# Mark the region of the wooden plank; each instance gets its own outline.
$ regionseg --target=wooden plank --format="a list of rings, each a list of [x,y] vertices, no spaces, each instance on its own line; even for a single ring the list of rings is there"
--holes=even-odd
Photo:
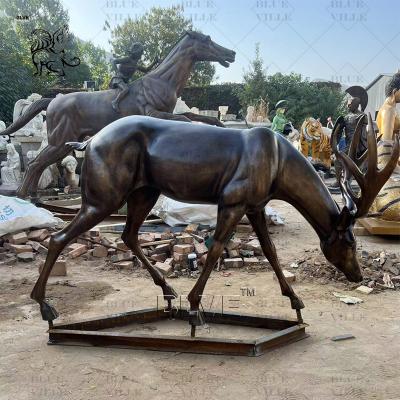
[[[368,230],[369,233],[375,235],[400,235],[400,222],[391,221],[387,221],[382,219],[376,218],[363,218],[359,219],[359,223]]]

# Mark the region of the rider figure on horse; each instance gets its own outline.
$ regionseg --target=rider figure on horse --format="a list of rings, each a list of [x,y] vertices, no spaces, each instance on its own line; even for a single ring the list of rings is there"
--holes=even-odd
[[[120,89],[116,97],[112,102],[112,106],[115,111],[119,113],[119,102],[125,97],[129,91],[129,87],[128,85],[129,81],[135,72],[138,71],[145,73],[149,72],[159,61],[157,56],[154,60],[147,68],[138,64],[143,54],[144,49],[142,43],[137,42],[132,45],[127,56],[118,58],[114,55],[117,58],[112,59],[112,64],[116,73],[111,80],[109,86],[110,89]]]

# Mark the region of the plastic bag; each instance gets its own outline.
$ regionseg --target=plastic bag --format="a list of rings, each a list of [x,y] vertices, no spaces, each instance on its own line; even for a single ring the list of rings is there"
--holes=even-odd
[[[45,209],[37,207],[31,203],[21,199],[14,197],[0,195],[0,236],[18,231],[35,227],[35,228],[54,227],[63,223],[61,219],[54,217],[52,213]]]
[[[217,205],[201,204],[194,204],[177,201],[161,195],[151,212],[160,218],[167,224],[171,226],[192,224],[200,224],[212,226],[212,227],[216,225],[217,215]],[[268,222],[275,225],[283,225],[284,223],[283,218],[274,210],[270,207],[265,207],[266,214]]]

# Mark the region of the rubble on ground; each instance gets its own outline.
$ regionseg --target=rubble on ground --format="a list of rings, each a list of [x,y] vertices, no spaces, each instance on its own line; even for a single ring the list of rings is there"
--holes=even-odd
[[[320,250],[316,249],[308,252],[305,256],[293,261],[288,264],[288,269],[296,274],[299,280],[308,281],[314,281],[322,284],[326,284],[335,281],[341,282],[356,289],[361,286],[367,287],[357,290],[366,294],[371,292],[365,288],[373,289],[374,291],[384,289],[400,289],[400,254],[389,252],[369,252],[365,250],[358,253],[358,258],[364,280],[357,284],[348,282],[345,276],[325,259]]]
[[[344,275],[327,261],[319,249],[306,251],[301,258],[292,260],[282,267],[284,274],[289,281],[313,281],[324,285],[336,281],[365,294],[384,289],[400,289],[400,255],[387,252],[369,252],[364,250],[358,254],[364,280],[360,284],[355,284],[347,281]],[[147,232],[138,234],[138,240],[143,252],[151,263],[165,276],[171,278],[186,276],[197,278],[205,263],[214,232],[196,224],[190,224],[180,232],[174,233],[168,228],[161,232]],[[119,236],[102,234],[97,230],[92,230],[80,236],[63,250],[51,274],[53,276],[67,276],[68,260],[83,258],[87,260],[102,260],[102,264],[105,268],[130,272],[143,267],[141,263]],[[263,255],[260,245],[246,218],[238,225],[235,233],[227,243],[222,255],[215,266],[216,270],[269,269],[270,265]],[[43,267],[45,257],[47,253],[52,229],[33,229],[12,234],[5,235],[0,238],[0,265],[12,265],[19,262],[28,264],[38,258],[41,262],[39,270]],[[189,254],[196,254],[194,267],[189,265]]]

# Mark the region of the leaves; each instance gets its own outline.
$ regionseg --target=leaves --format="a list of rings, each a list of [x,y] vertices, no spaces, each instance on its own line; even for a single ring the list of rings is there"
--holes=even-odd
[[[35,70],[32,61],[30,48],[31,42],[31,31],[41,28],[52,33],[69,22],[68,12],[64,10],[60,0],[15,0],[11,1],[5,0],[0,0],[0,10],[4,10],[5,14],[0,15],[0,102],[1,106],[0,113],[0,120],[4,120],[7,125],[11,123],[14,105],[18,99],[25,98],[33,92],[45,94],[52,88],[67,87],[79,90],[83,85],[84,80],[96,80],[101,88],[106,88],[111,77],[105,51],[89,42],[85,42],[71,34],[63,43],[66,62],[77,56],[82,60],[78,67],[65,67],[65,78],[60,78],[53,74],[47,74],[45,70],[42,76],[34,75]],[[19,16],[28,16],[30,19],[20,21],[15,18]]]
[[[344,95],[340,89],[340,85],[332,82],[311,82],[305,79],[299,74],[292,73],[288,75],[277,73],[273,75],[266,76],[263,67],[263,62],[260,56],[258,44],[256,47],[256,53],[255,58],[252,62],[249,71],[243,75],[244,85],[243,89],[239,88],[238,95],[244,110],[250,105],[254,105],[262,98],[269,103],[269,109],[272,110],[277,102],[284,99],[288,101],[289,108],[287,112],[287,117],[294,125],[299,127],[307,117],[312,117],[319,118],[323,124],[330,115],[335,120],[343,111],[343,103]],[[274,115],[270,115],[270,120]]]
[[[173,6],[164,8],[160,7],[153,7],[141,17],[134,20],[130,19],[126,20],[123,24],[116,27],[112,32],[112,38],[111,43],[113,47],[113,52],[118,56],[126,55],[128,50],[134,42],[141,42],[144,46],[144,52],[142,61],[146,66],[152,62],[157,55],[161,59],[167,55],[186,30],[192,30],[192,24],[190,20],[184,17],[180,6]],[[203,62],[196,64],[188,83],[189,86],[200,86],[210,84],[215,73],[215,66],[208,62]],[[138,73],[134,78],[137,78],[142,74]]]

